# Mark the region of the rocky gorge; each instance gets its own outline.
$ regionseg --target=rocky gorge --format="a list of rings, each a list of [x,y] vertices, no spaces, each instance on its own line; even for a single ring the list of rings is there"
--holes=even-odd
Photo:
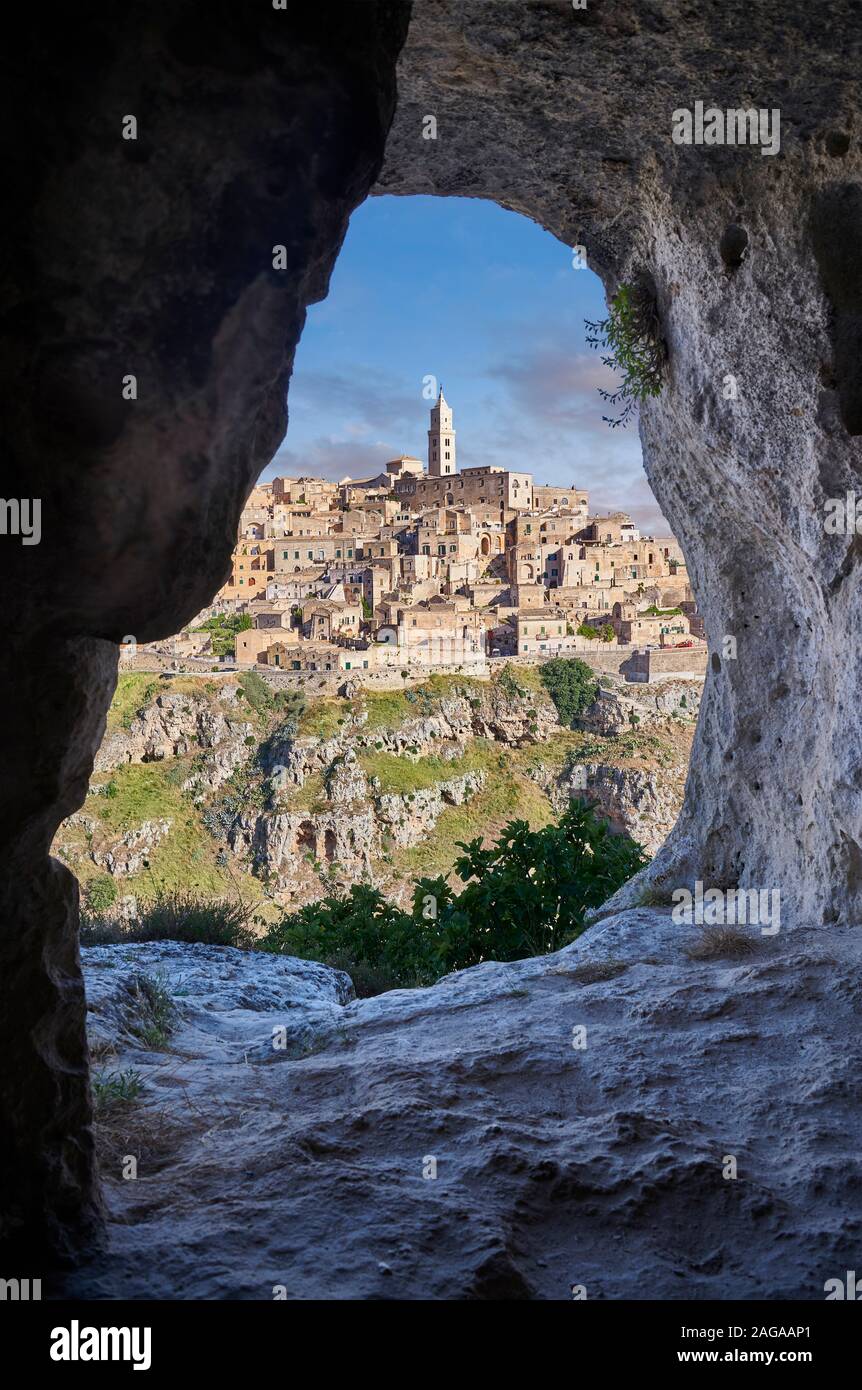
[[[628,687],[609,681],[574,729],[564,727],[534,668],[510,668],[487,681],[437,677],[413,690],[313,701],[299,718],[280,715],[274,700],[256,709],[245,695],[241,678],[153,680],[138,676],[122,677],[108,732],[98,753],[87,802],[60,829],[55,852],[80,875],[86,904],[126,919],[162,885],[244,897],[261,907],[299,905],[360,880],[380,886],[397,902],[409,898],[413,873],[452,869],[459,839],[492,834],[517,817],[539,826],[562,814],[572,797],[591,799],[616,830],[629,833],[652,853],[669,833],[681,803],[700,685],[676,679],[654,687]]]

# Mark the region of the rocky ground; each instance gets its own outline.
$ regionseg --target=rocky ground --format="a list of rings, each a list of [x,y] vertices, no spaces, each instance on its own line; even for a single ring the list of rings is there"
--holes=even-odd
[[[703,956],[700,929],[673,926],[668,910],[639,909],[607,918],[559,954],[510,964],[489,963],[446,978],[434,987],[352,1002],[347,977],[321,966],[216,947],[164,944],[88,949],[83,952],[98,1093],[117,1075],[137,1076],[137,1097],[100,1110],[99,1138],[110,1219],[108,1251],[57,1289],[68,1296],[108,1298],[568,1299],[575,1284],[591,1299],[822,1299],[825,1281],[859,1266],[862,932],[829,926],[749,939],[750,952],[736,958]],[[124,1177],[129,1155],[138,1156],[137,1177]]]
[[[300,717],[249,702],[240,680],[185,677],[170,681],[122,676],[85,805],[62,825],[53,848],[82,882],[85,905],[90,912],[130,918],[160,887],[189,889],[205,897],[238,896],[263,913],[308,902],[360,880],[373,882],[397,902],[410,899],[415,875],[450,872],[461,840],[482,834],[489,841],[512,818],[526,819],[535,828],[560,816],[573,796],[587,796],[613,824],[654,853],[674,824],[682,798],[700,692],[699,683],[680,679],[642,688],[613,681],[574,729],[563,727],[535,669],[515,667],[491,681],[435,677],[419,689],[313,701]]]

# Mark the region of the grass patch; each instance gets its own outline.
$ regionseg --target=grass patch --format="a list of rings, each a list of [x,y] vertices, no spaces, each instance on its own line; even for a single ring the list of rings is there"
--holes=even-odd
[[[603,960],[587,961],[577,967],[571,972],[572,978],[585,985],[606,981],[617,977],[626,971],[628,967],[626,963],[612,958]]]
[[[661,888],[654,884],[648,883],[639,891],[633,906],[644,907],[658,907],[671,906],[673,902],[671,891],[666,888]]]
[[[218,847],[202,823],[202,813],[181,790],[181,783],[192,769],[196,755],[154,763],[122,765],[106,776],[105,783],[114,786],[114,795],[97,794],[88,798],[83,810],[117,835],[148,820],[170,819],[171,829],[150,854],[148,869],[119,881],[119,890],[145,900],[157,899],[161,893],[179,891],[218,899],[241,891],[243,898],[259,900],[262,893],[261,885],[244,871],[217,861]],[[84,855],[79,856],[73,866],[84,885],[102,872]]]
[[[461,852],[457,845],[480,835],[487,841],[493,840],[513,818],[526,820],[532,830],[541,829],[555,821],[557,816],[549,800],[540,787],[524,773],[518,754],[521,750],[508,749],[505,753],[494,753],[485,764],[486,779],[484,787],[467,803],[458,807],[447,807],[439,819],[432,836],[426,843],[393,853],[393,870],[407,879],[448,873]]]
[[[353,711],[352,703],[343,699],[332,698],[312,701],[305,709],[298,720],[298,736],[313,737],[325,740],[335,737],[341,732]]]
[[[238,901],[202,898],[187,890],[159,891],[153,901],[145,906],[136,920],[127,924],[107,919],[82,916],[80,939],[83,946],[113,945],[134,942],[175,941],[247,948],[253,944],[254,936],[249,927],[251,908]]]
[[[755,949],[754,943],[750,935],[735,926],[704,926],[700,940],[693,946],[684,948],[684,953],[690,960],[697,961],[725,958],[742,958],[753,953]]]
[[[136,714],[159,693],[159,681],[150,674],[137,673],[119,674],[116,688],[107,717],[107,728],[109,732],[129,729]]]
[[[184,694],[209,701],[217,694],[219,686],[211,677],[187,676],[176,676],[169,679],[162,679],[149,673],[133,673],[119,674],[116,688],[107,717],[107,731],[113,732],[120,730],[128,731],[136,715],[161,694]]]
[[[175,1027],[177,1011],[172,997],[161,979],[147,974],[140,974],[135,978],[134,987],[139,1018],[132,1030],[145,1046],[154,1050],[164,1050]]]
[[[99,1071],[92,1076],[92,1091],[95,1114],[97,1118],[113,1113],[119,1108],[129,1105],[138,1099],[143,1089],[143,1081],[139,1072],[131,1068],[120,1071]]]
[[[379,779],[381,792],[406,795],[435,787],[441,783],[475,771],[486,770],[493,756],[491,745],[485,740],[475,740],[460,758],[449,760],[432,754],[413,761],[398,755],[385,752],[364,751],[358,755],[358,760],[367,777]]]
[[[363,691],[362,703],[368,717],[363,727],[368,730],[397,728],[408,719],[414,717],[418,712],[414,705],[407,700],[405,691]]]

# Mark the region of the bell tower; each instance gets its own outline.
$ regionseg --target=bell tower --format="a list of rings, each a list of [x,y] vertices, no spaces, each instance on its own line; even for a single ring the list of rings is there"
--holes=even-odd
[[[438,398],[430,413],[430,427],[428,431],[428,475],[432,477],[442,477],[456,472],[456,450],[452,411],[445,399],[441,383]]]

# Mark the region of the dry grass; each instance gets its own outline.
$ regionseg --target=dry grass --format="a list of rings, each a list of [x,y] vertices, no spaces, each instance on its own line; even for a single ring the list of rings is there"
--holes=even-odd
[[[586,961],[577,967],[571,972],[572,978],[583,984],[591,984],[613,979],[625,972],[628,967],[625,962],[609,958],[604,960]]]
[[[103,1176],[121,1179],[124,1160],[131,1155],[137,1159],[139,1175],[150,1175],[170,1161],[188,1134],[188,1126],[170,1117],[163,1111],[128,1104],[99,1111],[94,1122],[94,1136],[99,1164]]]
[[[730,926],[708,926],[703,929],[700,941],[690,947],[684,948],[684,954],[691,960],[707,960],[719,958],[739,958],[752,954],[755,948],[754,943],[750,935],[736,927]]]

